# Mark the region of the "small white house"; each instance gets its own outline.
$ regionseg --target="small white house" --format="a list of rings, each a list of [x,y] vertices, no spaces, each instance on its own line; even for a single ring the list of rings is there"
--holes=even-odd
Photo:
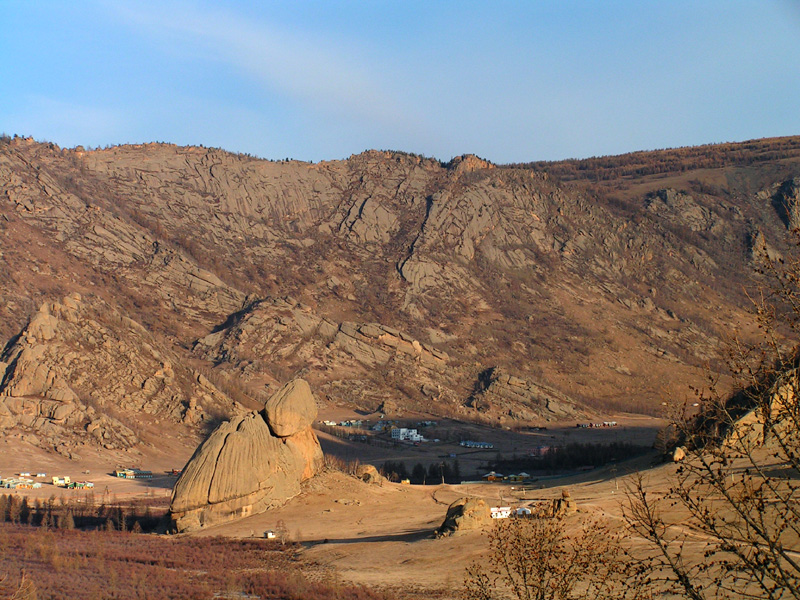
[[[491,507],[490,510],[491,514],[491,518],[496,519],[500,519],[509,518],[512,511],[511,507]]]

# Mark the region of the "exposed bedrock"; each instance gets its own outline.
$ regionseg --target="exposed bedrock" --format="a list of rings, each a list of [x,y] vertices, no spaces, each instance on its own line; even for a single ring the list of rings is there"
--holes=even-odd
[[[170,509],[173,522],[180,533],[254,514],[282,504],[299,493],[301,482],[317,473],[322,465],[322,450],[311,426],[317,412],[315,399],[307,382],[297,379],[286,384],[268,400],[263,411],[250,413],[221,423],[197,449],[185,467],[174,489]]]

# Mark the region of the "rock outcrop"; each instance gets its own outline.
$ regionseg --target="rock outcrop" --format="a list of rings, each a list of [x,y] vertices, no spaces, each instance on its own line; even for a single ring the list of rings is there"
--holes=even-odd
[[[265,406],[265,419],[275,437],[286,438],[291,436],[310,426],[317,414],[316,402],[311,391],[310,387],[304,379],[298,379],[288,383],[268,399]]]
[[[716,231],[723,227],[722,222],[712,211],[698,203],[692,196],[684,192],[671,189],[661,189],[648,195],[645,200],[645,208],[648,212],[657,214],[667,222],[690,230],[694,232],[701,231]]]
[[[380,473],[374,465],[368,464],[363,464],[358,467],[356,475],[357,477],[366,483],[371,484],[381,484],[386,480]]]
[[[570,515],[578,511],[577,504],[572,498],[568,489],[562,489],[562,494],[561,498],[554,499],[552,503],[552,516],[555,517]]]
[[[541,419],[549,420],[576,416],[579,412],[576,403],[567,396],[548,386],[519,378],[496,366],[481,373],[476,391],[473,395],[471,402],[474,407],[484,412],[495,411],[503,412],[516,419],[528,420]]]
[[[182,366],[172,352],[160,346],[155,337],[141,325],[123,315],[98,298],[83,298],[79,293],[73,293],[56,302],[44,302],[25,327],[0,357],[0,430],[19,429],[35,445],[70,456],[79,444],[99,445],[106,449],[130,448],[142,441],[138,428],[149,422],[161,421],[193,427],[203,423],[207,410],[232,414],[242,409],[200,375]]]
[[[149,364],[137,391],[124,381],[95,390],[52,361],[29,354],[17,365],[54,364],[56,370],[25,371],[34,388],[15,380],[6,397],[69,404],[72,390],[79,398],[98,390],[98,400],[113,398],[126,422],[141,414],[199,422],[205,411],[230,417],[231,410],[204,411],[204,394],[181,375],[190,361],[207,360],[227,390],[255,396],[299,372],[327,402],[370,411],[391,399],[401,411],[422,410],[469,419],[559,418],[563,396],[588,405],[650,410],[666,394],[683,394],[686,384],[703,385],[698,365],[717,364],[720,340],[731,322],[752,325],[741,289],[761,248],[774,258],[792,249],[785,233],[799,222],[800,138],[532,165],[496,166],[469,155],[448,163],[399,152],[368,151],[337,162],[268,161],[207,148],[148,143],[81,152],[19,138],[0,138],[0,340],[13,340],[45,300],[74,291],[101,298],[119,314],[141,324],[176,375],[172,384],[166,366]],[[498,381],[486,395],[473,396],[477,374],[497,364],[527,384],[521,387]],[[24,413],[59,420],[69,408],[29,404],[0,409],[0,422],[9,423]],[[101,423],[103,441],[122,447],[129,443]],[[45,314],[33,325],[43,342],[53,324]],[[74,421],[58,433],[85,436],[85,421]],[[469,399],[497,408],[497,414],[476,414]],[[118,325],[99,320],[113,349]]]
[[[195,353],[214,361],[240,361],[243,354],[265,358],[292,352],[299,352],[297,338],[302,338],[302,345],[319,348],[330,346],[330,351],[338,351],[368,368],[385,365],[391,361],[410,362],[432,371],[443,372],[449,359],[447,353],[417,339],[403,331],[377,323],[336,322],[316,314],[311,308],[289,297],[260,299],[252,302],[216,331],[198,340],[195,345]],[[323,352],[314,352],[319,357]]]
[[[304,380],[298,379],[288,383],[269,399],[263,411],[250,413],[222,423],[198,448],[185,467],[173,491],[170,512],[176,529],[181,532],[243,517],[280,505],[300,492],[300,482],[313,476],[321,468],[323,456],[320,445],[310,425],[316,416],[316,405],[309,386]]]
[[[773,203],[779,215],[788,229],[796,229],[800,227],[800,177],[796,177],[782,183],[773,197]]]
[[[460,498],[451,504],[448,508],[445,519],[442,524],[436,531],[437,537],[449,536],[456,532],[483,528],[492,523],[491,510],[484,500],[475,498]]]

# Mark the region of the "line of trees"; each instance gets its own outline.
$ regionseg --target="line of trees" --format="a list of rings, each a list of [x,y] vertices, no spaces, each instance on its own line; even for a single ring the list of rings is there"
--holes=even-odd
[[[432,463],[426,469],[422,463],[415,463],[410,472],[403,461],[385,461],[380,470],[381,474],[391,481],[397,482],[408,479],[412,484],[423,485],[433,485],[445,483],[456,484],[461,482],[460,466],[458,460]]]
[[[14,494],[0,494],[0,521],[15,524],[22,524],[45,528],[68,529],[98,529],[139,532],[148,532],[166,528],[166,509],[155,510],[148,505],[143,503],[125,504],[115,504],[95,503],[93,495],[89,494],[79,501],[73,498],[57,498],[53,496],[45,500],[39,499],[32,500],[27,497]]]
[[[500,456],[488,465],[488,469],[507,474],[522,471],[554,471],[574,469],[582,467],[598,467],[644,454],[652,449],[648,446],[637,445],[629,442],[621,442],[616,441],[605,443],[570,443],[563,446],[553,447],[541,457],[515,456],[505,459]]]
[[[746,166],[762,162],[773,161],[800,156],[800,137],[796,136],[737,143],[728,143],[662,150],[636,152],[615,156],[606,156],[550,162],[546,161],[505,165],[505,167],[527,168],[544,171],[562,181],[610,181],[663,173],[676,173],[699,169],[717,168],[733,166]]]

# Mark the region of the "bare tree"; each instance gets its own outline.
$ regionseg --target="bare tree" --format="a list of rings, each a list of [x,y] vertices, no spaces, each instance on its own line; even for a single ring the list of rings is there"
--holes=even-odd
[[[648,596],[648,576],[640,563],[631,559],[618,534],[596,520],[576,515],[571,517],[553,516],[549,508],[542,507],[530,517],[498,520],[489,536],[489,549],[486,566],[474,563],[467,570],[463,597],[469,600],[497,600],[509,598],[520,600],[564,600],[590,598],[603,599],[608,598],[631,600]]]
[[[695,600],[714,598],[744,598],[775,599],[800,598],[800,358],[796,342],[800,328],[800,266],[797,261],[772,260],[764,255],[761,268],[771,283],[753,301],[761,332],[760,342],[747,344],[735,337],[729,346],[728,365],[737,382],[737,391],[731,395],[722,394],[712,380],[709,390],[697,393],[700,409],[696,415],[685,414],[674,422],[685,447],[685,459],[681,462],[668,493],[660,497],[648,491],[646,481],[640,477],[631,483],[625,515],[633,530],[652,544],[647,560],[651,569],[669,588]]]
[[[14,591],[8,596],[3,596],[13,600],[38,600],[38,594],[37,589],[33,581],[27,573],[23,570],[20,574],[20,582]],[[0,577],[0,587],[3,587],[6,583],[8,576],[4,575]]]

